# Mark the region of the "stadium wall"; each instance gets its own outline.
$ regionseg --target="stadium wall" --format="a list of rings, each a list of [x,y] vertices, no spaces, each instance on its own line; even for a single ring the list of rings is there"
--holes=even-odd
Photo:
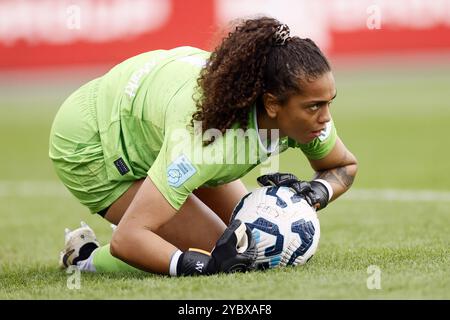
[[[114,64],[126,58],[149,50],[186,45],[195,46],[209,50],[214,47],[224,26],[232,19],[263,14],[273,16],[288,24],[293,34],[312,38],[332,57],[351,55],[355,56],[426,52],[450,52],[450,0],[429,1],[425,0],[299,0],[295,1],[265,0],[115,0],[44,0],[38,1],[4,0],[0,2],[0,69],[22,69],[99,64]]]

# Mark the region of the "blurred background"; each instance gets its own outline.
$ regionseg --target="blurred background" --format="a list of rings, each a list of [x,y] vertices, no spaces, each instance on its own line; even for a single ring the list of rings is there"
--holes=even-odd
[[[264,14],[272,16],[289,25],[292,34],[312,38],[328,56],[335,75],[338,95],[332,106],[332,113],[340,137],[359,160],[359,173],[352,189],[334,206],[327,208],[327,219],[323,219],[323,252],[332,252],[341,245],[351,246],[357,238],[360,245],[377,246],[382,237],[394,234],[395,243],[415,244],[427,247],[437,242],[443,245],[440,249],[449,247],[450,161],[450,0],[197,0],[0,0],[0,7],[0,184],[0,261],[27,261],[25,248],[46,253],[39,258],[42,263],[54,266],[58,249],[62,244],[62,229],[67,225],[77,225],[82,218],[100,229],[100,238],[107,242],[110,232],[99,217],[90,217],[87,209],[78,204],[57,179],[48,156],[48,135],[55,114],[66,97],[84,83],[107,72],[114,65],[129,57],[146,51],[188,45],[210,50],[220,41],[220,31],[230,20]],[[310,179],[312,172],[299,150],[289,150],[278,158],[280,171],[290,171],[305,179]],[[249,188],[255,187],[255,177],[262,172],[258,166],[243,179]],[[429,243],[419,237],[428,236],[418,225],[428,227],[433,236]],[[448,295],[448,288],[437,280],[440,297]],[[353,221],[344,220],[349,214]],[[338,244],[331,239],[340,239]]]
[[[444,157],[449,146],[447,128],[450,118],[450,0],[429,1],[421,0],[318,0],[314,1],[244,0],[46,0],[39,1],[2,0],[0,4],[0,80],[1,136],[3,156],[0,160],[0,195],[17,192],[45,192],[44,184],[53,191],[55,176],[47,158],[48,134],[53,117],[63,100],[83,83],[106,72],[114,65],[129,57],[149,50],[187,45],[212,50],[220,39],[220,31],[233,19],[265,14],[272,16],[289,25],[292,34],[312,38],[328,56],[333,66],[339,93],[332,109],[340,136],[359,159],[361,171],[355,184],[362,188],[417,188],[450,189],[447,179],[442,179],[450,167]],[[301,175],[310,174],[302,156],[291,150],[280,158],[281,169],[293,171]],[[254,186],[255,170],[245,181]]]

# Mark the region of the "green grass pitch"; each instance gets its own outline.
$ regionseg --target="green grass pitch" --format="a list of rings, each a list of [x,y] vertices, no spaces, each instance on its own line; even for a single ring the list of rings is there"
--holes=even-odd
[[[57,269],[58,254],[63,244],[64,227],[74,228],[82,219],[92,226],[102,244],[107,243],[111,235],[110,225],[99,217],[90,215],[58,182],[47,156],[48,134],[52,119],[64,96],[76,87],[65,88],[53,94],[43,94],[37,90],[31,93],[15,92],[2,88],[0,127],[2,154],[0,158],[0,299],[450,299],[450,144],[449,140],[450,110],[450,68],[425,68],[413,70],[400,69],[336,71],[338,97],[331,107],[340,137],[359,160],[359,174],[351,191],[320,213],[321,237],[318,251],[312,260],[304,266],[244,274],[222,275],[198,278],[172,278],[147,274],[81,274],[79,289],[73,289],[72,275]],[[279,158],[281,171],[290,171],[305,179],[313,173],[298,150],[290,150]],[[255,187],[255,179],[262,169],[257,167],[243,180],[249,188]],[[370,266],[377,268],[380,282],[378,287],[369,290],[368,285],[374,274]]]

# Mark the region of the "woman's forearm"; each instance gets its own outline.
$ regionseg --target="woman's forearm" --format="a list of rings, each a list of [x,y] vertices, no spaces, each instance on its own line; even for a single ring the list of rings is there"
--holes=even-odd
[[[350,188],[353,183],[357,170],[357,163],[347,165],[343,166],[321,171],[317,171],[315,175],[314,174],[314,179],[321,179],[325,180],[330,183],[333,189],[333,196],[331,199],[331,201],[337,198],[344,193]]]

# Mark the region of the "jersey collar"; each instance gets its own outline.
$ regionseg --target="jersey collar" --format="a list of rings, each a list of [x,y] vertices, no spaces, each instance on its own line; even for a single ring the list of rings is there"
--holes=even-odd
[[[279,144],[280,139],[276,139],[274,142],[272,139],[270,147],[268,148],[266,147],[267,143],[266,139],[268,135],[270,138],[270,130],[263,131],[260,133],[259,131],[257,119],[257,111],[256,104],[254,104],[251,110],[250,115],[250,127],[255,129],[256,131],[257,138],[259,147],[263,152],[267,154],[271,154],[278,150]],[[261,134],[266,135],[266,137],[261,137]]]

